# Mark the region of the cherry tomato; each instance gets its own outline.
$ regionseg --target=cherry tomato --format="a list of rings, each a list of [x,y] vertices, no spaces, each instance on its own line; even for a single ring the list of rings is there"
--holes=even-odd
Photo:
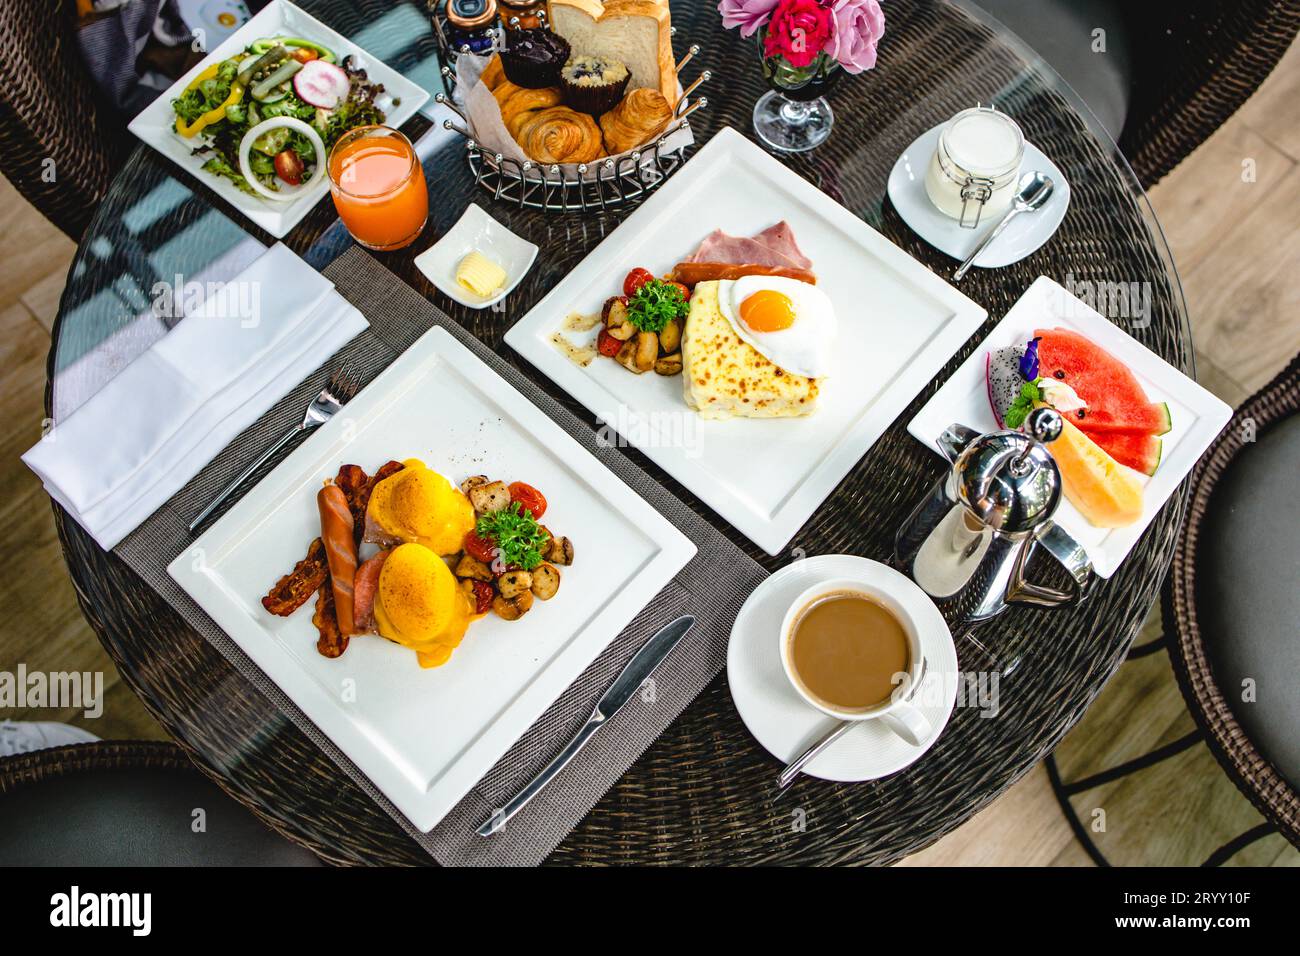
[[[540,520],[547,507],[547,501],[540,491],[523,482],[514,482],[509,485],[512,503],[518,503],[522,510],[529,512],[535,520]]]
[[[648,282],[652,281],[654,277],[648,270],[641,268],[634,268],[627,275],[625,279],[623,289],[624,295],[631,297],[644,285]]]
[[[465,552],[475,559],[486,564],[490,564],[495,560],[497,551],[495,543],[490,539],[480,537],[474,529],[465,536],[464,545]]]
[[[597,344],[597,348],[600,354],[607,357],[615,357],[624,343],[610,334],[607,329],[601,329],[598,335]]]
[[[475,608],[474,614],[485,614],[490,607],[495,596],[495,590],[491,583],[472,579],[471,584],[474,592]]]
[[[315,50],[303,47],[296,47],[291,51],[290,56],[299,62],[305,63],[319,58],[319,53]]]
[[[305,169],[305,165],[293,149],[286,149],[277,154],[274,159],[274,166],[277,176],[289,185],[299,185],[302,180],[302,175]]]
[[[691,297],[691,291],[683,284],[679,282],[670,280],[666,280],[668,284],[674,286],[680,290],[685,300],[689,301]]]

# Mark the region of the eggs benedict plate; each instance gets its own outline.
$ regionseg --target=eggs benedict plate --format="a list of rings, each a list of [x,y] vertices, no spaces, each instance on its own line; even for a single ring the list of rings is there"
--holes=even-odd
[[[539,521],[548,507],[543,493],[523,482],[496,482],[482,475],[468,477],[459,488],[418,459],[390,461],[370,477],[356,464],[347,464],[317,492],[322,534],[308,545],[308,554],[261,599],[267,613],[288,617],[316,594],[313,622],[318,632],[317,651],[327,658],[341,657],[353,636],[376,635],[413,651],[421,668],[444,666],[465,637],[471,623],[491,612],[508,621],[517,621],[533,607],[534,599],[549,600],[558,592],[561,576],[557,567],[573,564],[574,546],[568,537],[556,537]]]

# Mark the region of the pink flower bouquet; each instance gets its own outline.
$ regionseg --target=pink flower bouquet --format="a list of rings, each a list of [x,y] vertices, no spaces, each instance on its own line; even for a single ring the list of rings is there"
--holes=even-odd
[[[875,67],[878,44],[884,33],[885,17],[877,0],[720,0],[718,8],[726,28],[739,30],[744,38],[759,32],[765,58],[783,58],[792,67],[800,70],[813,66],[829,66],[831,61],[852,75]]]

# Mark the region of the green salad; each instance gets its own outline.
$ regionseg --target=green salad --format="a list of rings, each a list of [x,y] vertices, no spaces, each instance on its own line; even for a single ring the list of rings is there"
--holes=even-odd
[[[285,117],[305,123],[318,135],[327,152],[348,129],[384,123],[384,85],[372,82],[350,55],[338,61],[333,50],[303,38],[277,36],[259,39],[237,55],[206,68],[172,103],[177,134],[196,143],[193,154],[206,158],[202,168],[210,174],[226,177],[245,193],[260,194],[246,179],[239,160],[241,144],[254,128],[268,120]],[[295,187],[310,178],[321,158],[311,136],[290,124],[270,127],[258,133],[251,143],[248,166],[263,188],[278,193],[284,183]]]

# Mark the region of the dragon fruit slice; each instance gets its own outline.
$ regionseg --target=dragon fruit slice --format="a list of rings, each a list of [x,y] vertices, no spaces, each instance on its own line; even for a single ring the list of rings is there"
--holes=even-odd
[[[1027,380],[1021,373],[1021,362],[1026,350],[1021,346],[1013,346],[990,351],[986,357],[986,381],[989,402],[999,428],[1005,427],[1004,422],[1005,414],[1020,393],[1022,387]]]

